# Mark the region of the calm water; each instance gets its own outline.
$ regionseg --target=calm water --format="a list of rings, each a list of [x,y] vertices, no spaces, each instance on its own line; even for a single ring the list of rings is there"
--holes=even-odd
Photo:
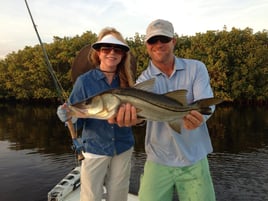
[[[63,178],[71,169],[75,167],[77,161],[71,149],[71,143],[68,131],[58,119],[55,112],[57,106],[38,106],[16,105],[8,105],[0,104],[0,201],[47,201],[47,192]],[[268,201],[268,107],[218,107],[212,118],[208,122],[214,148],[213,154],[209,155],[209,160],[217,198],[218,201]],[[143,146],[144,142],[144,128],[139,129],[135,128],[135,137],[136,141],[135,150],[132,160],[133,164],[130,189],[132,193],[137,193],[139,185],[139,177],[142,171],[145,158],[144,150]]]

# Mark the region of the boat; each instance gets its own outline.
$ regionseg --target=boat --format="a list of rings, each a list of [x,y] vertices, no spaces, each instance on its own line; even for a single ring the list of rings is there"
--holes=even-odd
[[[48,192],[48,201],[79,201],[80,199],[80,166],[77,166],[72,170],[56,185]],[[138,196],[130,193],[128,195],[128,201],[138,201]],[[102,201],[105,201],[106,190],[104,186],[103,194],[103,198]]]

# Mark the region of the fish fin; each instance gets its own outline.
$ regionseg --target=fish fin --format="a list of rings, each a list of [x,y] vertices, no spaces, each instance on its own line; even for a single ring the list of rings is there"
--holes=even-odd
[[[147,119],[142,116],[137,115],[137,117],[138,119],[143,121],[147,121]]]
[[[136,108],[137,118],[144,121],[145,119],[146,121],[146,118],[140,115],[139,114],[140,111],[141,113],[142,109],[138,108]]]
[[[177,101],[183,105],[187,105],[187,102],[186,95],[188,91],[184,89],[180,90],[177,90],[166,93],[164,95]]]
[[[155,78],[154,78],[147,80],[143,82],[139,83],[134,86],[134,88],[146,91],[152,92],[154,88]]]
[[[142,109],[138,108],[136,108],[136,113],[138,113],[142,111]]]
[[[177,118],[176,120],[175,120],[168,122],[170,127],[175,131],[180,134],[181,134],[181,127],[180,120],[179,122]]]

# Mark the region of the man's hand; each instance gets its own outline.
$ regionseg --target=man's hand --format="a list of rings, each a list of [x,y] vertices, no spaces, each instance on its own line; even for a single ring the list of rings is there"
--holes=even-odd
[[[116,116],[109,119],[108,120],[109,123],[111,124],[115,123],[119,125],[121,127],[125,126],[128,127],[135,125],[140,122],[139,121],[137,118],[136,108],[130,104],[128,103],[121,105]]]
[[[198,127],[202,124],[204,120],[203,119],[203,115],[197,111],[193,110],[194,111],[190,111],[190,113],[186,115],[183,119],[183,124],[185,129],[190,130],[196,129]]]

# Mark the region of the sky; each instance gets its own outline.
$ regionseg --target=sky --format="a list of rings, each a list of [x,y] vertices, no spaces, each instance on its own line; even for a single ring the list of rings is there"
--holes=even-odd
[[[146,28],[150,22],[156,19],[164,19],[169,21],[173,24],[175,32],[179,35],[190,36],[199,33],[204,33],[209,30],[221,31],[225,25],[228,32],[234,27],[239,29],[252,28],[254,33],[259,31],[268,30],[268,0],[61,0],[60,0],[27,0],[28,4],[41,39],[43,43],[52,43],[54,35],[61,38],[79,36],[88,31],[98,34],[106,26],[113,27],[120,31],[124,37],[134,37],[137,32],[140,35],[145,35]],[[27,46],[33,46],[40,43],[39,42],[24,0],[0,0],[0,60],[10,53],[22,50]]]

